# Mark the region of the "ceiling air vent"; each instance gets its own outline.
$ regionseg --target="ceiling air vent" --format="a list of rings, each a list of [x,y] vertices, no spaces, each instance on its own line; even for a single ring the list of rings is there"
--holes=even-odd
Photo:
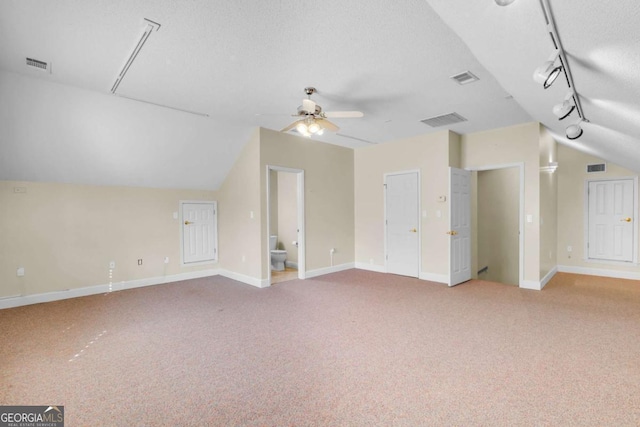
[[[420,121],[432,127],[439,127],[467,121],[467,119],[458,114],[454,112],[455,113],[451,113],[434,117],[428,118]]]
[[[587,167],[587,173],[604,172],[606,172],[606,163],[601,163],[599,164],[588,164]]]
[[[470,72],[466,71],[452,76],[450,78],[457,82],[458,84],[462,85],[474,82],[479,80],[479,78]]]
[[[26,57],[26,65],[33,68],[46,72],[51,72],[50,68],[50,64],[46,62],[31,58]]]

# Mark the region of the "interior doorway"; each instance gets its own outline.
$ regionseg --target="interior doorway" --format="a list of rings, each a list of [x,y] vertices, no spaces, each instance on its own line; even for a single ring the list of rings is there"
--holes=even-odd
[[[275,166],[267,166],[267,261],[268,279],[270,284],[278,283],[298,278],[305,279],[305,244],[304,221],[304,171],[300,170]]]
[[[524,279],[524,220],[524,164],[517,163],[478,168],[474,170],[472,179],[474,188],[472,200],[473,209],[473,229],[474,241],[472,250],[474,271],[479,279],[520,286]]]

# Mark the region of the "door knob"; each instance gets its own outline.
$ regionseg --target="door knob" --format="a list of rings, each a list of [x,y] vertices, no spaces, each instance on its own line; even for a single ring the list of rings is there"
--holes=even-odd
[[[193,222],[187,221],[185,221],[184,224],[187,225],[193,224]]]
[[[459,233],[455,231],[449,231],[445,234],[451,235],[454,236],[452,235],[456,235]]]
[[[416,230],[418,229],[414,228],[408,231],[416,233],[418,231]]]
[[[630,222],[633,220],[629,217],[628,217],[624,219],[619,220],[621,221]]]

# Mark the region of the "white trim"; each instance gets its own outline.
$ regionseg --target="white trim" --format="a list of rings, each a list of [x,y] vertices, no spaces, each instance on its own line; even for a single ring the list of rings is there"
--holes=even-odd
[[[355,267],[356,269],[360,269],[370,271],[381,273],[385,273],[387,272],[385,266],[362,262],[355,262]]]
[[[270,286],[270,279],[262,279],[256,278],[227,270],[222,269],[219,271],[219,275],[253,286],[260,288],[265,288]]]
[[[536,290],[540,291],[542,288],[541,283],[537,281],[528,280],[524,280],[520,285],[519,288],[523,289]]]
[[[314,270],[308,271],[305,278],[310,278],[337,272],[355,268],[354,263],[346,263],[338,265],[335,266],[322,268]]]
[[[515,163],[508,163],[496,165],[472,167],[466,168],[467,170],[474,171],[483,171],[509,168],[514,167],[518,167],[520,172],[519,176],[520,180],[519,215],[519,287],[527,289],[533,289],[528,287],[534,282],[524,280],[525,252],[525,231],[524,227],[525,209],[525,162],[517,162]]]
[[[186,267],[199,266],[217,263],[219,258],[218,235],[218,212],[217,201],[209,200],[180,200],[179,203],[179,224],[178,222],[180,237],[180,267]],[[214,258],[212,259],[195,262],[185,263],[184,260],[184,229],[183,225],[184,221],[183,214],[183,204],[212,204],[214,211],[214,222],[213,226],[214,232]]]
[[[297,219],[299,232],[298,233],[298,244],[297,248],[298,254],[298,261],[297,266],[299,279],[304,279],[307,277],[306,266],[306,243],[305,220],[305,173],[303,169],[299,169],[270,165],[266,165],[266,216],[267,222],[266,226],[267,236],[266,253],[267,277],[266,281],[270,284],[271,280],[271,257],[269,249],[269,239],[271,235],[270,224],[270,210],[271,201],[270,194],[271,184],[270,171],[293,173],[297,175]]]
[[[584,193],[584,203],[583,224],[584,228],[583,243],[583,260],[587,262],[609,262],[613,263],[626,261],[607,260],[603,259],[589,258],[589,252],[588,248],[589,240],[589,186],[591,182],[615,181],[632,180],[633,184],[633,190],[634,206],[633,231],[632,260],[633,264],[638,264],[638,220],[639,204],[637,190],[638,192],[638,176],[595,178],[589,177],[585,178]]]
[[[107,284],[97,285],[52,292],[6,298],[0,299],[0,309],[9,308],[33,304],[42,303],[85,296],[100,294],[129,289],[163,284],[180,281],[213,276],[220,274],[217,269],[210,269],[172,275],[133,280]]]
[[[417,182],[418,186],[417,191],[418,201],[417,202],[418,209],[417,214],[418,252],[418,269],[417,274],[419,278],[422,261],[421,243],[422,239],[421,226],[421,212],[422,208],[421,199],[421,173],[420,169],[411,169],[407,170],[385,173],[383,175],[383,193],[384,213],[383,224],[384,246],[384,268],[386,273],[388,270],[388,258],[387,235],[387,177],[397,175],[417,174]]]
[[[445,274],[439,274],[424,272],[420,272],[419,279],[434,282],[445,284],[449,284],[449,275]]]
[[[546,285],[555,275],[558,271],[558,267],[554,266],[543,278],[540,282],[540,289],[542,290]]]
[[[586,267],[575,266],[557,265],[557,272],[588,275],[615,278],[634,280],[640,280],[640,271],[626,271],[603,269],[590,268]]]

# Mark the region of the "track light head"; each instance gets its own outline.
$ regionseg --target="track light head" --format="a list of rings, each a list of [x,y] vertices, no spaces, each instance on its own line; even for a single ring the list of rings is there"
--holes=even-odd
[[[553,108],[553,113],[557,116],[559,120],[562,120],[569,116],[576,108],[575,104],[575,100],[573,100],[574,94],[573,91],[570,91],[565,98],[562,103],[556,104]],[[572,99],[574,103],[570,103]]]
[[[580,125],[583,120],[580,120],[574,124],[571,125],[566,128],[566,135],[568,139],[573,140],[578,139],[583,134],[583,130]]]
[[[495,0],[496,4],[500,6],[505,6],[509,5],[515,1],[516,0]]]
[[[555,62],[559,56],[559,51],[555,51],[548,60],[536,69],[533,75],[533,80],[543,85],[544,89],[549,88],[560,74],[562,70],[562,65],[555,66]]]

